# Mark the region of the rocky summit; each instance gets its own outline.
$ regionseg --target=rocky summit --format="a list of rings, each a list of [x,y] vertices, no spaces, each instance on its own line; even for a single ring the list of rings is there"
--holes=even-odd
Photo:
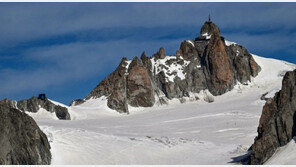
[[[158,52],[149,57],[143,52],[140,58],[136,57],[131,60],[123,58],[116,70],[109,75],[104,79],[86,96],[85,101],[93,98],[98,98],[104,96],[108,98],[108,107],[121,112],[128,113],[128,106],[139,107],[150,107],[157,103],[162,104],[173,98],[178,98],[182,102],[185,97],[194,98],[196,94],[203,90],[208,90],[213,96],[220,95],[231,90],[239,82],[245,84],[251,81],[251,77],[256,77],[261,69],[247,49],[240,45],[232,42],[227,41],[221,36],[219,27],[210,21],[206,21],[202,27],[199,36],[193,40],[184,40],[181,44],[175,55],[171,56],[167,56],[164,48],[160,48]],[[83,103],[84,101],[79,101],[79,104]]]
[[[18,101],[5,99],[1,100],[0,102],[6,104],[12,108],[18,109],[22,111],[23,112],[28,111],[26,112],[30,112],[37,113],[38,112],[40,108],[42,108],[49,112],[54,113],[55,113],[57,118],[63,120],[71,120],[70,115],[67,108],[59,105],[57,105],[52,102],[46,98],[45,94],[40,94],[38,97],[38,98],[34,96],[29,99],[26,99]]]
[[[250,164],[262,164],[268,160],[275,152],[278,148],[285,145],[292,140],[296,133],[296,70],[285,73],[282,83],[282,89],[278,92],[277,92],[273,98],[268,100],[263,108],[262,113],[259,124],[258,130],[258,135],[255,139],[255,141],[251,148]]]
[[[0,152],[0,165],[45,165],[50,164],[51,160],[50,146],[48,140],[46,136],[39,128],[33,118],[3,102],[0,102],[0,141],[1,145]]]

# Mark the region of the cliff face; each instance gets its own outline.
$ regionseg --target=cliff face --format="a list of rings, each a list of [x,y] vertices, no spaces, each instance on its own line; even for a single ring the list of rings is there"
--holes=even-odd
[[[0,154],[0,165],[23,165],[27,164],[32,165],[46,165],[50,164],[51,160],[50,146],[46,136],[39,128],[35,122],[31,117],[24,113],[10,106],[6,103],[0,102],[0,141],[1,145]]]
[[[250,164],[262,164],[268,160],[275,152],[277,148],[285,145],[292,140],[296,133],[296,78],[296,70],[285,73],[282,83],[282,88],[272,99],[268,100],[263,108],[262,113],[259,124],[258,130],[258,135],[255,139],[255,141],[251,148],[252,152],[250,158]]]
[[[204,70],[205,68],[207,78],[208,88],[209,86],[211,92],[216,95],[224,93],[228,90],[232,89],[235,83],[234,82],[233,66],[231,66],[230,58],[227,53],[226,51],[226,47],[220,36],[220,32],[217,26],[212,23],[206,23],[202,29],[202,33],[208,35],[206,36],[211,36],[208,44],[206,47],[205,54],[203,58],[205,63]]]
[[[155,102],[154,92],[153,89],[152,82],[150,78],[148,70],[147,70],[140,59],[135,58],[129,66],[128,71],[129,75],[127,77],[127,95],[128,103],[132,106],[137,107],[141,106],[146,107],[152,106]]]
[[[128,60],[123,58],[117,69],[98,84],[85,99],[98,98],[105,95],[108,99],[108,106],[120,112],[128,112],[128,105],[138,107],[148,107],[152,106],[157,102],[163,104],[169,99],[176,98],[182,99],[184,97],[189,97],[193,94],[208,89],[214,95],[220,95],[232,89],[237,82],[246,83],[259,73],[260,68],[251,55],[243,46],[226,41],[221,37],[219,28],[213,22],[205,22],[198,37],[193,40],[186,40],[182,42],[179,49],[174,56],[166,56],[164,48],[160,48],[159,51],[150,57],[146,56],[145,52],[141,55],[141,59],[136,57],[132,60]]]

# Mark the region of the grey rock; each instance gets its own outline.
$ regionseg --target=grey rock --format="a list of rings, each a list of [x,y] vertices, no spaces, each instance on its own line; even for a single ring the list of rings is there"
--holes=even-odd
[[[231,60],[234,70],[235,77],[238,81],[242,83],[246,83],[247,81],[251,81],[251,76],[254,77],[259,73],[261,69],[259,65],[255,62],[252,56],[243,46],[237,44],[235,45],[226,46],[226,50]]]
[[[1,145],[0,154],[0,165],[46,165],[50,164],[51,160],[50,146],[48,140],[46,136],[39,128],[36,123],[31,117],[24,113],[10,106],[6,102],[2,101],[0,103],[0,141]]]
[[[71,118],[70,119],[70,114],[68,112],[67,108],[57,105],[55,105],[54,108],[55,113],[58,119],[59,118],[61,120],[70,120]]]
[[[7,100],[6,104],[7,103],[9,103],[11,107],[21,110],[23,112],[28,111],[26,112],[31,112],[35,113],[38,112],[39,109],[42,108],[48,111],[48,112],[55,113],[58,118],[64,120],[71,120],[70,115],[67,108],[62,106],[56,105],[46,98],[45,94],[44,96],[39,97],[37,98],[34,96],[29,99],[21,100],[19,102]]]

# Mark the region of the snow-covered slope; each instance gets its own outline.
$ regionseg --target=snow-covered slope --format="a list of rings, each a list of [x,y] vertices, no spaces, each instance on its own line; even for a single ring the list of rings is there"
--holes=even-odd
[[[296,140],[295,138],[292,140],[286,145],[278,149],[275,153],[265,164],[268,165],[295,165],[296,163],[296,144],[295,140]]]
[[[277,60],[264,58],[254,55],[255,61],[261,66],[262,70],[257,77],[252,79],[252,82],[247,85],[238,84],[233,90],[220,96],[216,96],[214,102],[208,103],[203,100],[190,102],[183,104],[172,100],[169,105],[157,106],[149,108],[132,108],[130,115],[120,114],[108,108],[106,98],[91,99],[81,105],[68,107],[70,115],[73,120],[69,121],[63,121],[48,119],[39,119],[37,115],[34,118],[48,136],[51,144],[53,157],[52,164],[228,164],[232,162],[234,158],[244,154],[247,150],[249,146],[253,143],[262,109],[265,101],[260,100],[261,94],[275,90],[280,89],[282,77],[285,72],[294,69],[295,65]],[[202,96],[203,92],[198,95]],[[285,155],[285,151],[281,154]],[[275,162],[271,160],[270,163]]]

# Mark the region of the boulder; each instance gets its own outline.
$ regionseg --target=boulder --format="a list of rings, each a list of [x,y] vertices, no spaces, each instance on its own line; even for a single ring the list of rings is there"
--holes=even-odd
[[[67,108],[63,107],[59,105],[55,105],[54,108],[55,113],[58,119],[63,120],[68,120],[72,119],[70,117],[70,115],[68,111]]]

